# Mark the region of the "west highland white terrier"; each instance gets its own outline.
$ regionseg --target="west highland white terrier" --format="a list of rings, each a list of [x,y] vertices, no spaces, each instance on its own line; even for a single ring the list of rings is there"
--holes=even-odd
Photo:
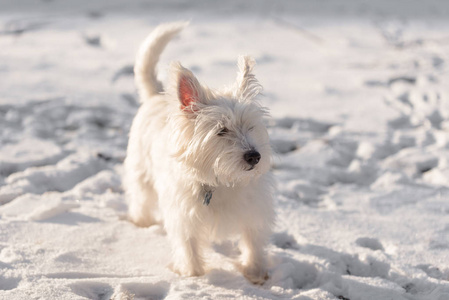
[[[236,83],[231,87],[216,91],[201,85],[192,72],[173,61],[169,70],[170,78],[169,87],[165,90],[158,80],[155,68],[161,53],[172,38],[185,27],[187,23],[170,23],[158,26],[144,41],[138,53],[134,71],[140,97],[141,105],[134,119],[130,132],[125,169],[126,173],[124,182],[129,203],[129,217],[138,226],[149,226],[162,221],[172,246],[173,256],[172,269],[181,275],[198,276],[205,273],[205,250],[209,243],[240,235],[239,245],[241,260],[236,264],[246,278],[257,284],[262,284],[268,277],[265,249],[274,221],[274,213],[272,201],[273,188],[272,179],[268,172],[270,168],[271,150],[268,134],[263,119],[267,112],[254,98],[261,92],[261,87],[252,72],[255,61],[246,55],[238,59],[239,70]]]

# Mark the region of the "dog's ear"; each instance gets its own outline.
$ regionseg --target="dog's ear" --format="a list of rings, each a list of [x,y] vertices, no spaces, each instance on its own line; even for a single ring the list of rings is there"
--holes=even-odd
[[[187,107],[193,107],[199,100],[199,90],[198,88],[199,84],[197,80],[190,71],[186,71],[179,74],[178,83],[178,97],[181,103],[181,106],[183,109]]]
[[[180,102],[181,109],[187,111],[196,111],[198,108],[198,104],[203,102],[204,94],[202,87],[196,78],[191,71],[185,68],[179,63],[174,63],[172,66],[172,71],[175,77],[174,80],[177,83],[175,84],[176,90],[176,94]]]
[[[259,83],[252,71],[255,65],[255,61],[252,57],[248,56],[240,56],[238,59],[238,65],[239,71],[237,77],[237,84],[236,95],[235,95],[238,99],[243,101],[248,100],[252,100],[262,91],[262,87]]]

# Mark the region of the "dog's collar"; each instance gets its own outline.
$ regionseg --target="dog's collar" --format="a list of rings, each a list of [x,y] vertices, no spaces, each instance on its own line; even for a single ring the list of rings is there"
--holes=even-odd
[[[213,195],[214,189],[207,185],[202,185],[203,192],[204,196],[203,201],[203,205],[209,206],[207,205],[209,205]]]

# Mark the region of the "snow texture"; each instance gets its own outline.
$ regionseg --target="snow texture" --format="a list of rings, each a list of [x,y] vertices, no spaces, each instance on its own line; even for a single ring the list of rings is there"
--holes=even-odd
[[[236,299],[340,299],[449,300],[449,21],[449,1],[416,1],[252,1],[86,1],[33,0],[15,1],[0,0],[0,215],[0,299]],[[138,228],[125,220],[126,204],[121,186],[121,175],[129,127],[138,105],[133,80],[133,59],[141,41],[159,22],[191,20],[191,25],[167,48],[159,68],[163,81],[169,60],[179,60],[211,88],[231,83],[236,73],[236,59],[239,54],[249,54],[257,58],[256,74],[264,87],[263,104],[271,109],[272,119],[267,122],[275,154],[272,170],[277,181],[276,208],[277,222],[268,251],[270,259],[269,280],[262,286],[252,285],[239,273],[233,262],[239,254],[234,240],[217,244],[208,255],[209,272],[204,276],[188,278],[178,276],[169,270],[170,249],[163,227]]]

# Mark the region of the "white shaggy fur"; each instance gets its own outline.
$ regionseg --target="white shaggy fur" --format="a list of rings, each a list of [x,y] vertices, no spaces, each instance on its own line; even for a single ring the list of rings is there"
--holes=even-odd
[[[236,84],[221,91],[213,91],[200,84],[191,72],[177,63],[172,63],[170,70],[171,80],[166,92],[156,77],[155,69],[159,56],[171,38],[185,27],[186,23],[162,24],[154,30],[143,43],[136,60],[135,74],[142,104],[132,124],[125,163],[126,176],[124,182],[129,203],[129,218],[139,226],[149,226],[162,220],[173,248],[173,270],[181,275],[196,276],[205,274],[204,248],[212,241],[222,240],[227,237],[240,236],[241,261],[238,265],[245,277],[254,283],[261,284],[267,279],[265,249],[274,220],[272,201],[272,181],[269,173],[271,153],[267,131],[262,119],[267,113],[254,98],[260,93],[261,87],[252,73],[254,60],[248,57],[239,57],[239,71]],[[256,151],[261,154],[257,163],[243,155]],[[206,198],[212,194],[209,205]]]

